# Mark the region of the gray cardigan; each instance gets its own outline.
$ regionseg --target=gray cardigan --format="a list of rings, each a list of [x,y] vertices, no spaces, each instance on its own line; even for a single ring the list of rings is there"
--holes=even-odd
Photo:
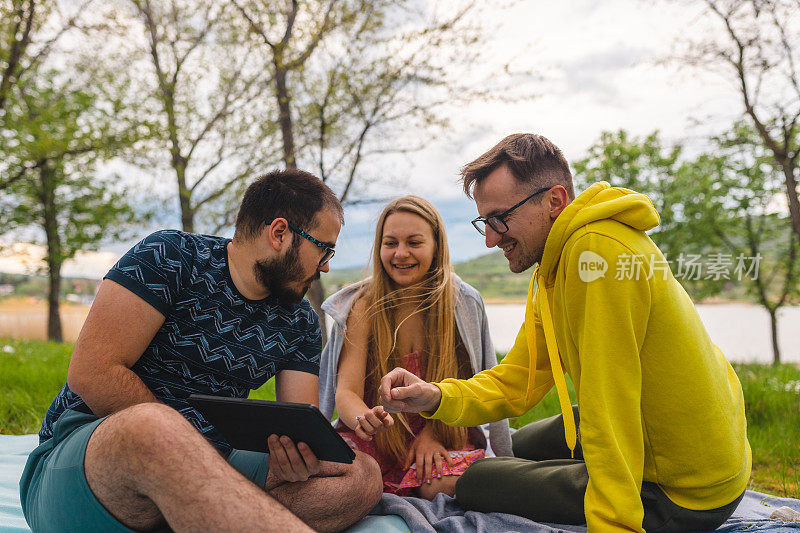
[[[489,334],[488,323],[483,301],[478,291],[453,274],[453,280],[457,289],[455,301],[455,313],[456,325],[470,359],[472,370],[476,373],[497,365],[496,354]],[[366,280],[346,287],[324,300],[322,308],[333,320],[332,331],[321,355],[319,379],[319,394],[320,410],[330,420],[333,416],[335,405],[336,380],[339,357],[342,348],[347,317],[358,293]],[[513,456],[508,421],[505,419],[489,424],[489,446],[487,455],[493,452],[495,456]]]

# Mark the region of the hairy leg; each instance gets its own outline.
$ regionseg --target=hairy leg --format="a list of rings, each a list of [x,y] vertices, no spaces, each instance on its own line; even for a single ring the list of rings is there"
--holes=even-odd
[[[361,452],[356,452],[356,458],[352,464],[322,462],[320,473],[304,482],[285,483],[269,490],[269,494],[317,531],[339,531],[361,519],[379,502],[382,493],[383,485],[379,467],[373,458]]]
[[[88,443],[84,463],[87,482],[98,501],[119,521],[131,529],[150,530],[166,522],[176,531],[311,531],[295,515],[235,470],[178,412],[162,404],[150,403],[133,406],[109,417],[98,426]]]
[[[438,493],[442,492],[454,498],[455,494],[455,487],[459,476],[450,475],[440,478],[434,478],[430,484],[424,483],[416,489],[420,497],[429,500],[433,500]]]

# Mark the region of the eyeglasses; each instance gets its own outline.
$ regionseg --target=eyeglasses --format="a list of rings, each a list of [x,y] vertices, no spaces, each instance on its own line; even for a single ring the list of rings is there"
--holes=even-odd
[[[335,254],[335,249],[331,246],[320,241],[298,227],[287,221],[287,224],[291,230],[313,243],[323,251],[323,254],[319,261],[318,265],[320,268],[327,264]],[[273,220],[265,221],[268,225],[272,223]]]
[[[553,187],[546,187],[536,191],[521,201],[505,211],[499,214],[491,216],[487,218],[478,217],[470,222],[481,235],[486,235],[486,225],[489,225],[496,233],[501,234],[507,233],[509,229],[505,220],[513,211],[521,206],[536,195],[550,190]]]

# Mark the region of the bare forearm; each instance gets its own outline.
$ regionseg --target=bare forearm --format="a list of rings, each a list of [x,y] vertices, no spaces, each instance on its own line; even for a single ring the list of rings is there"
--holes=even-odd
[[[363,400],[357,393],[349,390],[341,390],[337,392],[335,400],[337,411],[339,417],[345,425],[354,430],[358,425],[356,420],[356,416],[361,416],[369,408]]]
[[[70,388],[79,395],[89,407],[95,415],[101,417],[109,415],[136,404],[158,401],[152,392],[133,371],[122,365],[114,365],[97,374],[87,381],[83,383],[70,384]]]

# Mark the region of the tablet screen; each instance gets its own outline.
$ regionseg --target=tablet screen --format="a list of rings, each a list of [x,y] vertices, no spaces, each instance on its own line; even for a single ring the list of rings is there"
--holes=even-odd
[[[267,439],[272,434],[289,436],[295,444],[305,442],[320,460],[352,464],[355,454],[320,411],[314,405],[191,394],[187,401],[200,412],[234,448],[269,453]]]

